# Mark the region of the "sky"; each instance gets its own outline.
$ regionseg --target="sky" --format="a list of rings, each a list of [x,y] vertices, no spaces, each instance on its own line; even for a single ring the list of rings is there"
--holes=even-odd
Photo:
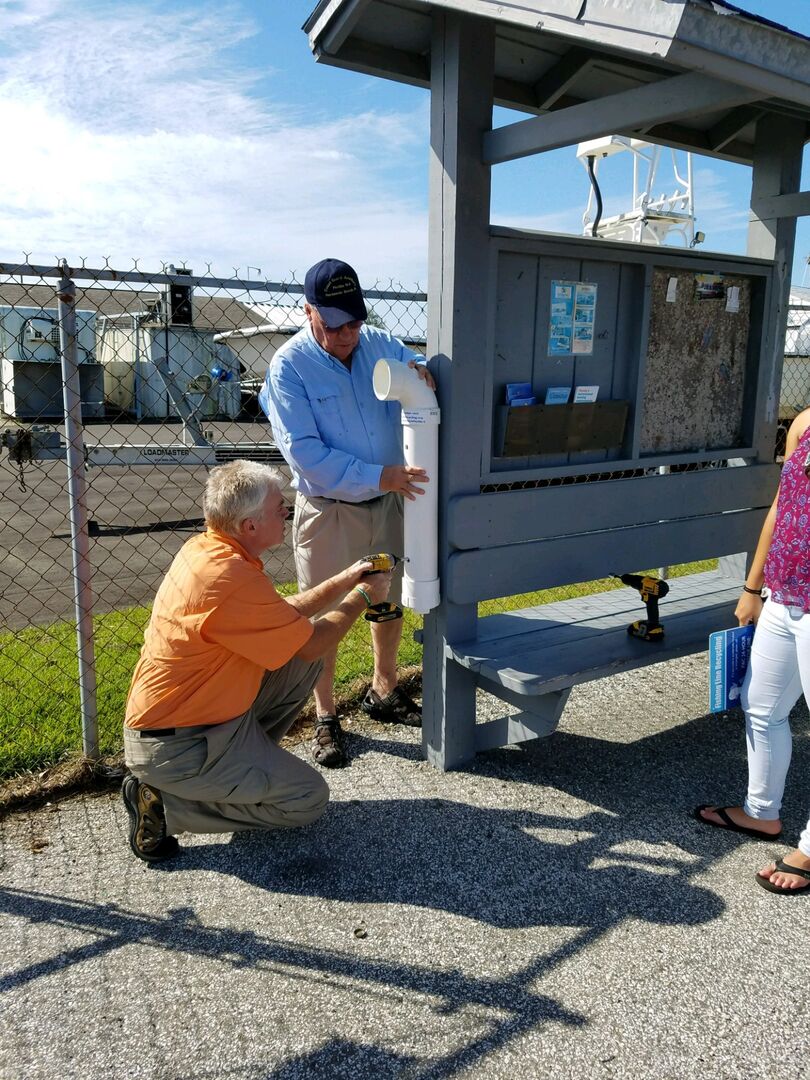
[[[0,107],[3,168],[0,177],[0,260],[50,264],[64,257],[72,264],[158,270],[166,263],[190,266],[197,272],[286,281],[326,255],[352,261],[364,281],[426,287],[427,254],[428,91],[314,63],[302,26],[316,0],[72,0],[0,0]],[[502,224],[578,234],[590,186],[572,147],[494,168],[491,219]],[[706,233],[706,249],[744,252],[750,169],[695,156],[694,163],[697,227]],[[810,35],[810,0],[738,0],[740,6]],[[800,218],[793,282],[809,283],[810,225]],[[603,171],[607,215],[627,208],[628,188]],[[810,170],[806,154],[803,187],[807,189]]]

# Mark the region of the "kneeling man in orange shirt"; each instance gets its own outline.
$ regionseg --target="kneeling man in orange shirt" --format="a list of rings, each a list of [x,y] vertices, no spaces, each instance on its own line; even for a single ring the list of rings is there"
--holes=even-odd
[[[321,671],[321,657],[333,649],[367,607],[387,599],[391,574],[366,575],[372,566],[361,560],[314,588],[283,599],[264,572],[260,554],[282,542],[288,510],[282,495],[283,478],[274,468],[247,461],[236,461],[211,469],[203,496],[206,531],[189,540],[176,556],[157,593],[127,701],[124,734],[126,764],[130,771],[121,790],[130,820],[130,844],[136,856],[151,863],[173,857],[180,851],[175,835],[184,831],[206,833],[303,826],[320,817],[328,800],[328,787],[319,772],[278,745],[305,703]]]

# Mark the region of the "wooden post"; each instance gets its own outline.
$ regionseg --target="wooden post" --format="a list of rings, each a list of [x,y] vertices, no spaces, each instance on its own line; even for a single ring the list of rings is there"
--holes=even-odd
[[[748,235],[747,252],[751,256],[773,260],[775,264],[774,288],[776,293],[771,309],[772,317],[766,331],[762,366],[772,373],[765,418],[767,427],[776,424],[794,250],[796,223],[795,217],[762,218],[754,208],[758,201],[768,197],[799,192],[800,186],[803,146],[805,126],[803,122],[771,114],[761,119],[757,125],[753,167],[751,200],[752,206]]]
[[[446,523],[447,506],[456,495],[479,493],[485,371],[484,343],[491,300],[488,263],[489,243],[490,168],[482,163],[482,136],[491,128],[493,93],[494,23],[473,17],[436,12],[433,17],[431,64],[431,117],[428,354],[437,382],[441,411],[439,476],[430,480],[439,483],[439,569],[444,580],[449,552]],[[423,744],[427,759],[444,771],[470,759],[475,751],[475,675],[445,657],[445,643],[476,637],[477,604],[453,605],[444,600],[424,621]]]
[[[805,125],[800,121],[768,113],[757,122],[755,142],[747,252],[750,256],[774,261],[773,296],[765,312],[766,323],[759,368],[760,379],[765,381],[767,400],[764,415],[758,417],[754,440],[761,461],[773,460],[793,259],[795,242],[796,221],[794,217],[760,217],[755,206],[760,199],[798,192],[800,187]],[[726,577],[738,579],[741,587],[753,556],[753,552],[724,557],[719,566]]]

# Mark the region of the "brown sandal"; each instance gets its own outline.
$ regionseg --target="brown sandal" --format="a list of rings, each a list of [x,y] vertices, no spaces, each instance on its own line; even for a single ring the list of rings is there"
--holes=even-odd
[[[311,753],[314,761],[322,767],[331,768],[343,767],[348,763],[343,742],[343,734],[339,721],[336,716],[328,714],[317,718],[313,738],[310,745]]]
[[[397,685],[387,696],[381,697],[374,689],[369,689],[361,705],[362,710],[378,721],[400,724],[415,727],[422,727],[422,715],[420,707]]]

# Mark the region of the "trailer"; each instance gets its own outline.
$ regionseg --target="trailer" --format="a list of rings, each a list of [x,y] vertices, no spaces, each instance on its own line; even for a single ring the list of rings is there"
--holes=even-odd
[[[57,309],[53,308],[0,305],[0,389],[2,393],[2,411],[8,417],[24,420],[44,420],[61,417],[63,413],[62,373]],[[103,369],[96,361],[96,312],[78,309],[76,315],[81,408],[83,418],[104,417]]]

